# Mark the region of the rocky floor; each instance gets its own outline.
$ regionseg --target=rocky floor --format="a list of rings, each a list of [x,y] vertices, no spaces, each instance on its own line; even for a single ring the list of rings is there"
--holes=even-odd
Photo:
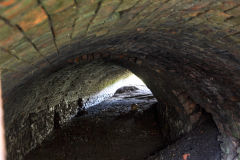
[[[149,157],[148,160],[220,160],[221,158],[221,152],[220,148],[219,143],[217,140],[217,137],[219,134],[214,124],[211,120],[208,120],[195,129],[173,144],[167,147],[154,155]]]
[[[141,160],[145,159],[154,160],[182,160],[184,155],[188,157],[189,160],[219,160],[220,154],[219,144],[217,141],[218,132],[213,122],[209,121],[204,123],[198,128],[191,132],[188,136],[183,138],[165,149],[163,149],[165,143],[164,139],[160,133],[160,129],[156,119],[156,110],[154,105],[157,101],[153,96],[150,91],[139,86],[138,88],[132,87],[127,87],[119,89],[114,96],[104,101],[99,104],[82,111],[68,123],[55,130],[43,144],[28,154],[25,158],[27,160]]]

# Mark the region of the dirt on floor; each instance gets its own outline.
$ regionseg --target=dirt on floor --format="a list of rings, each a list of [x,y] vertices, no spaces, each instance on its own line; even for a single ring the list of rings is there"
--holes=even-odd
[[[157,122],[156,109],[154,104],[158,102],[149,91],[144,90],[132,87],[118,90],[115,95],[99,104],[86,109],[80,110],[78,115],[69,122],[64,125],[59,127],[38,147],[29,153],[25,158],[25,160],[141,160],[145,159],[154,160],[183,160],[183,156],[187,154],[187,160],[219,160],[220,154],[220,148],[217,139],[218,132],[212,121],[207,121],[188,135],[167,148],[163,149],[166,145],[166,141],[160,133],[160,127]]]
[[[195,129],[173,144],[168,146],[164,149],[150,157],[146,160],[220,160],[221,158],[221,154],[220,145],[218,141],[217,142],[217,138],[219,134],[217,129],[214,123],[211,119],[208,119],[197,128]]]

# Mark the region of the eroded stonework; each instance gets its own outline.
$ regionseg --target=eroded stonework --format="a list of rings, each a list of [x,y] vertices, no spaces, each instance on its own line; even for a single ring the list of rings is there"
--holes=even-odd
[[[32,80],[32,83],[28,83],[17,88],[15,88],[15,92],[10,97],[10,99],[5,100],[5,118],[8,155],[8,159],[22,159],[24,155],[38,145],[50,134],[54,127],[62,124],[71,119],[83,105],[78,104],[81,99],[83,104],[88,104],[89,99],[94,98],[96,102],[98,98],[95,95],[107,86],[112,84],[118,80],[129,75],[129,73],[126,69],[110,64],[99,61],[88,64],[71,65],[61,70],[56,71],[50,75],[40,76]]]
[[[240,120],[239,116],[240,96],[240,13],[240,0],[130,0],[31,0],[2,0],[0,4],[0,69],[2,73],[3,91],[5,98],[10,92],[15,92],[14,88],[26,82],[32,77],[56,67],[69,60],[78,63],[79,59],[90,61],[98,58],[117,61],[118,65],[122,65],[131,70],[144,80],[160,102],[176,113],[179,124],[184,124],[183,122],[193,123],[198,120],[199,113],[192,112],[196,106],[204,109],[211,114],[220,132],[229,139],[234,139],[231,144],[225,141],[229,146],[239,144],[240,134]],[[13,114],[5,114],[8,118],[18,113],[19,120],[15,121],[16,125],[22,121],[22,108],[16,106]],[[225,157],[232,159],[240,149],[235,149],[233,154],[227,151]],[[16,104],[23,103],[16,100]],[[176,125],[180,129],[183,125]],[[188,127],[183,127],[186,132]],[[63,102],[63,106],[67,105]]]

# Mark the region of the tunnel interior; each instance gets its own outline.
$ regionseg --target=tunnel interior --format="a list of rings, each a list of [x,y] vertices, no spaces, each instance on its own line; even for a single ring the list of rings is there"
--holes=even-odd
[[[194,131],[211,123],[216,127],[219,134],[215,136],[221,150],[221,160],[233,160],[240,159],[240,118],[239,114],[240,104],[240,18],[240,0],[83,0],[0,0],[0,65],[4,111],[5,130],[7,154],[7,159],[22,159],[44,143],[56,130],[61,130],[64,125],[70,123],[78,114],[86,116],[79,106],[95,106],[115,97],[113,91],[109,92],[108,88],[123,78],[127,77],[132,73],[141,79],[151,91],[157,101],[154,112],[156,115],[163,139],[167,140],[164,144],[174,145],[184,141],[184,137],[191,135]],[[198,159],[185,151],[180,153],[179,159]],[[166,146],[149,158],[158,159],[167,150]],[[213,119],[208,124],[205,119]],[[170,155],[166,158],[171,159]]]
[[[221,155],[220,142],[216,140],[220,134],[213,121],[213,117],[208,113],[200,105],[195,103],[190,97],[184,93],[178,93],[169,90],[172,81],[165,81],[160,77],[155,75],[160,71],[153,71],[148,68],[139,66],[135,64],[138,60],[131,58],[128,60],[134,64],[124,65],[119,60],[106,57],[100,57],[94,60],[90,58],[94,55],[92,54],[71,58],[50,71],[41,73],[15,88],[13,92],[8,93],[7,99],[5,99],[5,118],[8,155],[9,160],[17,158],[29,160],[34,159],[44,160],[49,159],[122,159],[155,159],[162,156],[163,159],[181,157],[190,153],[195,160],[204,158],[206,156],[211,159],[219,160]],[[185,151],[181,150],[182,146],[186,142],[180,142],[179,148],[172,153],[163,151],[167,146],[173,144],[184,136],[186,136],[190,139],[198,139],[200,142],[188,142],[187,147],[184,145]],[[163,100],[168,97],[171,103],[166,105]],[[198,131],[202,133],[202,136],[197,135]],[[193,129],[196,133],[189,134]],[[180,102],[183,107],[179,107]]]
[[[55,160],[68,159],[80,159],[89,160],[102,159],[106,160],[114,159],[118,160],[123,159],[135,160],[144,159],[155,159],[161,155],[162,159],[166,159],[169,155],[173,158],[181,157],[185,152],[191,155],[191,158],[198,159],[202,159],[207,156],[210,159],[220,159],[221,151],[217,139],[218,131],[210,115],[206,113],[199,108],[193,109],[191,115],[197,114],[194,122],[194,128],[198,128],[193,132],[185,137],[189,139],[187,144],[180,142],[174,154],[170,152],[164,153],[157,153],[164,149],[168,145],[175,143],[175,139],[171,139],[170,134],[163,119],[159,116],[159,112],[161,104],[143,82],[136,76],[127,70],[127,77],[125,72],[121,79],[97,93],[92,95],[90,100],[84,101],[85,98],[79,98],[77,101],[78,108],[73,117],[65,123],[60,124],[61,118],[57,110],[54,112],[53,121],[53,128],[51,134],[47,136],[43,142],[27,154],[24,159],[29,160],[33,159],[38,160],[57,159]],[[108,65],[108,69],[115,67],[123,69],[119,66],[112,65]],[[185,145],[183,150],[180,149],[183,144]],[[99,64],[99,61],[93,64]],[[97,69],[101,68],[98,65]],[[103,62],[101,65],[105,65]],[[196,133],[201,132],[201,134]]]

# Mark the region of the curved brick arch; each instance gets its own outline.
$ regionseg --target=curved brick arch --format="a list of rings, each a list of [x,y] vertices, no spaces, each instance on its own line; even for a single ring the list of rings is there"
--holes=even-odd
[[[0,68],[2,75],[4,94],[10,92],[17,86],[33,76],[60,65],[64,61],[71,61],[70,57],[75,57],[74,62],[88,58],[93,59],[105,56],[113,60],[122,59],[117,62],[131,69],[146,81],[147,85],[152,85],[152,90],[162,98],[167,103],[171,103],[171,98],[175,97],[179,101],[175,103],[185,102],[184,97],[193,103],[198,104],[213,115],[215,121],[220,131],[234,141],[235,149],[239,142],[240,134],[239,106],[240,100],[240,19],[240,2],[236,0],[205,0],[201,1],[185,0],[72,0],[2,0],[0,4]],[[161,93],[155,88],[162,87],[170,91]],[[157,77],[151,79],[147,77]],[[172,93],[169,97],[167,93]]]

